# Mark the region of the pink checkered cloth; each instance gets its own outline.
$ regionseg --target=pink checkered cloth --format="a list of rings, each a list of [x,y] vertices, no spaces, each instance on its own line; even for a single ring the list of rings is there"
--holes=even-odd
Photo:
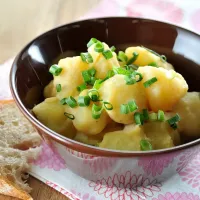
[[[172,154],[169,156],[157,158],[157,160],[139,159],[137,164],[143,172],[154,178],[152,182],[147,178],[143,178],[141,174],[136,176],[132,171],[128,170],[120,174],[115,174],[96,181],[89,181],[71,172],[68,168],[68,160],[63,155],[71,155],[75,156],[85,164],[87,170],[89,168],[95,173],[100,173],[106,170],[111,170],[117,165],[118,160],[110,158],[108,159],[97,158],[67,149],[62,149],[62,154],[58,146],[53,144],[49,145],[43,142],[41,154],[38,159],[32,163],[32,168],[30,173],[34,176],[71,199],[80,200],[147,200],[200,200],[200,148],[185,152],[180,155]],[[129,16],[147,18],[165,21],[180,25],[197,32],[200,32],[200,1],[196,0],[111,0],[102,0],[99,5],[81,19],[98,17],[113,16]],[[8,76],[11,64],[13,60],[11,59],[0,66],[1,71],[0,76],[0,99],[11,98],[8,83]],[[166,182],[159,182],[156,177],[169,169],[171,164],[175,159],[177,163],[177,173]],[[185,164],[192,155],[195,158],[181,171],[179,171]],[[140,183],[140,187],[135,187],[133,191],[130,188]]]

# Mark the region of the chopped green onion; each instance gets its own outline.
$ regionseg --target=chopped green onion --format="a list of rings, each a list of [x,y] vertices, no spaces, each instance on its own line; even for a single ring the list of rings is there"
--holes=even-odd
[[[78,99],[78,105],[81,107],[85,107],[90,105],[90,100],[89,96],[79,96]]]
[[[65,112],[64,111],[64,115],[68,118],[72,120],[76,119],[74,118],[76,117],[72,114]]]
[[[77,89],[79,92],[80,92],[86,89],[87,87],[85,83],[83,83],[83,84],[78,86]]]
[[[56,91],[59,92],[62,90],[61,84],[57,84],[56,87]]]
[[[166,62],[166,60],[167,60],[165,56],[163,54],[162,56],[156,52],[150,49],[143,46],[140,46],[145,49],[151,53],[152,53],[157,56],[161,58],[160,59],[164,62]]]
[[[170,125],[172,125],[177,122],[180,121],[180,117],[177,113],[175,116],[167,120]]]
[[[94,89],[98,90],[101,86],[102,81],[103,80],[100,79],[96,80],[93,86]]]
[[[60,100],[60,103],[63,105],[68,104],[66,102],[66,98],[64,98]]]
[[[158,121],[164,121],[165,119],[165,115],[163,111],[161,110],[159,110],[158,113]]]
[[[89,83],[87,84],[93,85],[94,85],[94,84],[96,80],[96,78],[95,77],[91,77],[91,79]]]
[[[138,66],[133,64],[129,64],[131,65],[127,65],[128,67],[134,70],[137,70],[138,68]]]
[[[167,59],[165,55],[161,55],[161,59],[165,61],[167,61]]]
[[[136,72],[133,72],[134,77],[135,75],[136,82],[140,82],[143,78],[142,74],[138,72],[134,71]],[[140,78],[136,79],[136,77],[137,76]]]
[[[96,119],[100,118],[102,111],[103,111],[102,106],[99,106],[95,104],[93,104],[92,107],[92,116],[95,120]]]
[[[169,125],[175,130],[178,128],[177,123],[173,123],[175,124]]]
[[[157,67],[158,67],[156,62],[152,62],[148,64],[148,66]]]
[[[96,69],[92,68],[88,70],[88,72],[90,75],[90,76],[94,77],[96,73]]]
[[[91,38],[89,42],[88,41],[87,46],[88,48],[92,45],[98,42],[99,41],[95,38]]]
[[[128,58],[124,52],[123,51],[119,51],[118,54],[117,58],[118,58],[119,61],[124,62],[126,63],[128,59]]]
[[[113,57],[113,55],[111,51],[109,50],[104,50],[102,53],[106,60],[107,58],[107,60]]]
[[[99,40],[95,45],[94,49],[95,51],[100,53],[104,51],[104,46]]]
[[[143,109],[143,111],[144,121],[145,121],[149,120],[149,116],[148,111],[147,109]]]
[[[126,68],[118,67],[113,67],[113,72],[116,74],[129,75],[131,75],[131,72],[125,69]]]
[[[80,53],[81,58],[83,62],[92,63],[93,63],[93,59],[90,53]]]
[[[82,71],[82,76],[84,80],[85,83],[87,83],[91,81],[91,77],[88,71],[89,70],[84,70],[86,71]]]
[[[139,54],[137,52],[133,52],[133,57],[128,60],[127,65],[130,65],[131,64],[138,58]]]
[[[115,46],[111,46],[113,47],[110,47],[110,49],[113,53],[116,49]]]
[[[128,114],[129,112],[129,108],[127,104],[121,104],[120,109],[121,114]]]
[[[144,117],[143,114],[139,113],[140,112],[135,112],[134,115],[134,119],[136,124],[139,125],[143,125],[144,121]]]
[[[94,100],[94,102],[99,100],[99,92],[95,89],[91,89],[88,91],[88,95],[93,102]]]
[[[146,151],[151,150],[153,149],[152,145],[148,140],[142,139],[140,142],[140,147],[142,151]]]
[[[127,85],[131,85],[136,83],[136,80],[134,78],[133,79],[131,75],[128,75],[124,77],[124,81],[125,80]]]
[[[149,114],[149,120],[152,121],[157,121],[158,117],[157,118],[157,113],[153,113],[155,112]]]
[[[100,81],[100,84],[107,80],[108,79],[114,76],[115,74],[113,70],[109,70],[107,73],[107,75],[104,79]]]
[[[103,102],[103,104],[106,110],[112,110],[113,109],[113,105],[111,103],[107,102]]]
[[[70,106],[72,108],[76,107],[77,105],[77,103],[75,99],[71,96],[69,97],[65,100],[69,107]]]
[[[138,109],[138,106],[137,106],[135,101],[133,100],[131,101],[130,102],[129,100],[128,105],[130,112],[132,112]]]
[[[51,66],[49,70],[49,72],[55,76],[61,75],[59,74],[62,72],[62,68],[61,68],[57,65],[55,64]]]
[[[151,85],[157,81],[157,79],[158,78],[154,77],[152,78],[147,81],[143,83],[144,87],[147,88],[151,86]]]

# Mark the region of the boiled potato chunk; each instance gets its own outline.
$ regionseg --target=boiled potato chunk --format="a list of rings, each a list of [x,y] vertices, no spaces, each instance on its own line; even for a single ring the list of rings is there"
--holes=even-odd
[[[81,85],[83,82],[82,71],[87,70],[89,69],[89,65],[85,62],[83,62],[80,56],[75,56],[77,57],[70,57],[63,59],[60,60],[58,64],[62,69],[62,71],[60,75],[58,76],[54,76],[54,82],[53,80],[54,86],[55,88],[57,84],[61,84],[62,88],[62,90],[55,95],[61,100],[63,98],[70,96],[74,96],[78,95],[77,86]]]
[[[76,131],[72,123],[72,121],[64,116],[65,108],[65,106],[61,105],[59,101],[56,97],[51,97],[53,98],[48,98],[46,99],[41,103],[37,105],[33,108],[33,111],[39,121],[49,128],[58,133],[62,135],[66,136],[70,138],[73,138],[76,132]]]
[[[148,123],[144,123],[143,127],[142,125],[143,130],[146,135],[150,140],[153,147],[153,149],[162,149],[172,147],[174,146],[174,142],[180,142],[179,140],[174,137],[177,137],[177,131],[173,130],[169,125],[167,122],[146,122]]]
[[[113,57],[107,60],[103,55],[102,53],[99,53],[94,50],[95,44],[94,44],[88,48],[88,52],[90,53],[93,58],[93,63],[89,64],[96,69],[96,73],[95,77],[99,79],[104,79],[106,76],[109,70],[112,70],[113,66],[118,67],[120,67],[119,63],[117,59],[116,53],[114,52],[112,52]],[[104,46],[104,50],[110,50],[109,46],[107,44],[103,43],[102,43]]]
[[[197,92],[188,92],[178,103],[173,110],[173,112],[175,112],[179,114],[181,119],[178,125],[178,129],[179,129],[181,133],[187,136],[196,137],[200,137],[200,102],[199,93]]]
[[[138,71],[143,75],[143,79],[141,82],[143,83],[155,77],[157,78],[157,81],[146,88],[145,89],[146,94],[150,108],[153,111],[163,110],[164,111],[168,111],[172,110],[173,106],[187,93],[188,87],[187,83],[181,75],[173,70],[168,70],[161,68],[157,68],[149,66],[145,66],[147,67],[139,67]]]
[[[105,128],[109,121],[109,119],[108,115],[104,109],[99,119],[94,119],[92,116],[92,107],[93,103],[91,101],[90,104],[88,107],[82,107],[78,106],[74,108],[69,108],[69,113],[73,114],[75,116],[75,120],[74,118],[73,123],[76,129],[80,132],[84,133],[88,135],[95,135],[99,133]],[[85,90],[81,92],[79,96],[84,96],[87,94],[88,90],[86,88]]]
[[[113,110],[107,110],[107,112],[111,119],[118,123],[127,124],[133,123],[133,112],[128,114],[123,114],[120,112],[120,108],[121,104],[126,104],[133,99],[136,103],[138,107],[138,111],[143,110],[141,109],[147,108],[147,101],[145,93],[145,90],[142,84],[139,82],[132,85],[126,85],[126,83],[124,79],[124,75],[116,75],[111,78],[105,81],[100,88],[99,91],[102,99],[112,104],[113,106]]]
[[[55,97],[56,95],[56,87],[54,87],[53,80],[44,88],[44,97],[46,98]]]
[[[152,63],[156,63],[157,65],[158,66],[170,70],[168,69],[173,69],[173,66],[170,64],[162,60],[161,59],[160,57],[150,52],[144,48],[139,46],[135,47],[130,47],[125,50],[125,53],[127,56],[129,60],[132,56],[133,58],[133,52],[137,52],[139,54],[137,58],[134,62],[133,64],[135,64],[139,66],[146,66]]]
[[[141,127],[133,124],[129,125],[126,125],[124,129],[120,131],[116,131],[107,133],[105,134],[103,140],[99,145],[99,147],[110,149],[121,150],[140,151],[140,143],[141,139],[145,139],[145,135]]]

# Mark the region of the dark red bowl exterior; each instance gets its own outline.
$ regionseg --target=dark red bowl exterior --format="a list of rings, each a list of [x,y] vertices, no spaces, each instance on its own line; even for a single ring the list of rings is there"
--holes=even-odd
[[[170,62],[174,65],[175,69],[182,74],[188,83],[191,91],[200,91],[200,86],[199,82],[200,78],[200,36],[188,30],[169,24],[152,20],[144,19],[121,17],[115,17],[111,18],[103,18],[80,21],[69,24],[56,28],[45,33],[35,39],[25,46],[15,59],[10,74],[10,86],[14,99],[24,115],[28,118],[38,130],[42,137],[54,140],[72,149],[85,153],[102,156],[115,156],[122,157],[152,155],[174,151],[198,144],[200,144],[200,139],[172,148],[146,152],[116,151],[94,147],[77,142],[60,135],[49,129],[38,121],[29,110],[36,104],[43,100],[43,90],[52,78],[48,70],[51,64],[55,63],[61,58],[68,56],[74,56],[86,51],[86,45],[90,38],[93,37],[105,42],[111,46],[114,45],[119,50],[124,50],[127,46],[140,45],[156,50],[158,53],[165,54]]]

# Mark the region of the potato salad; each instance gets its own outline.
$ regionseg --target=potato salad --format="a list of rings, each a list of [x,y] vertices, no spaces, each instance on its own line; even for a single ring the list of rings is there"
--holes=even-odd
[[[193,139],[200,137],[200,109],[195,109],[200,106],[199,92],[188,92],[188,86],[181,74],[177,73],[164,55],[160,55],[152,50],[142,46],[129,47],[124,51],[117,52],[114,46],[110,47],[105,43],[100,41],[95,38],[91,38],[87,45],[87,52],[83,52],[78,56],[61,59],[58,63],[51,66],[49,71],[53,76],[53,80],[45,87],[44,92],[45,100],[33,108],[33,111],[38,120],[54,131],[62,135],[72,139],[86,144],[104,148],[125,151],[147,151],[168,148],[182,144],[184,136]]]

